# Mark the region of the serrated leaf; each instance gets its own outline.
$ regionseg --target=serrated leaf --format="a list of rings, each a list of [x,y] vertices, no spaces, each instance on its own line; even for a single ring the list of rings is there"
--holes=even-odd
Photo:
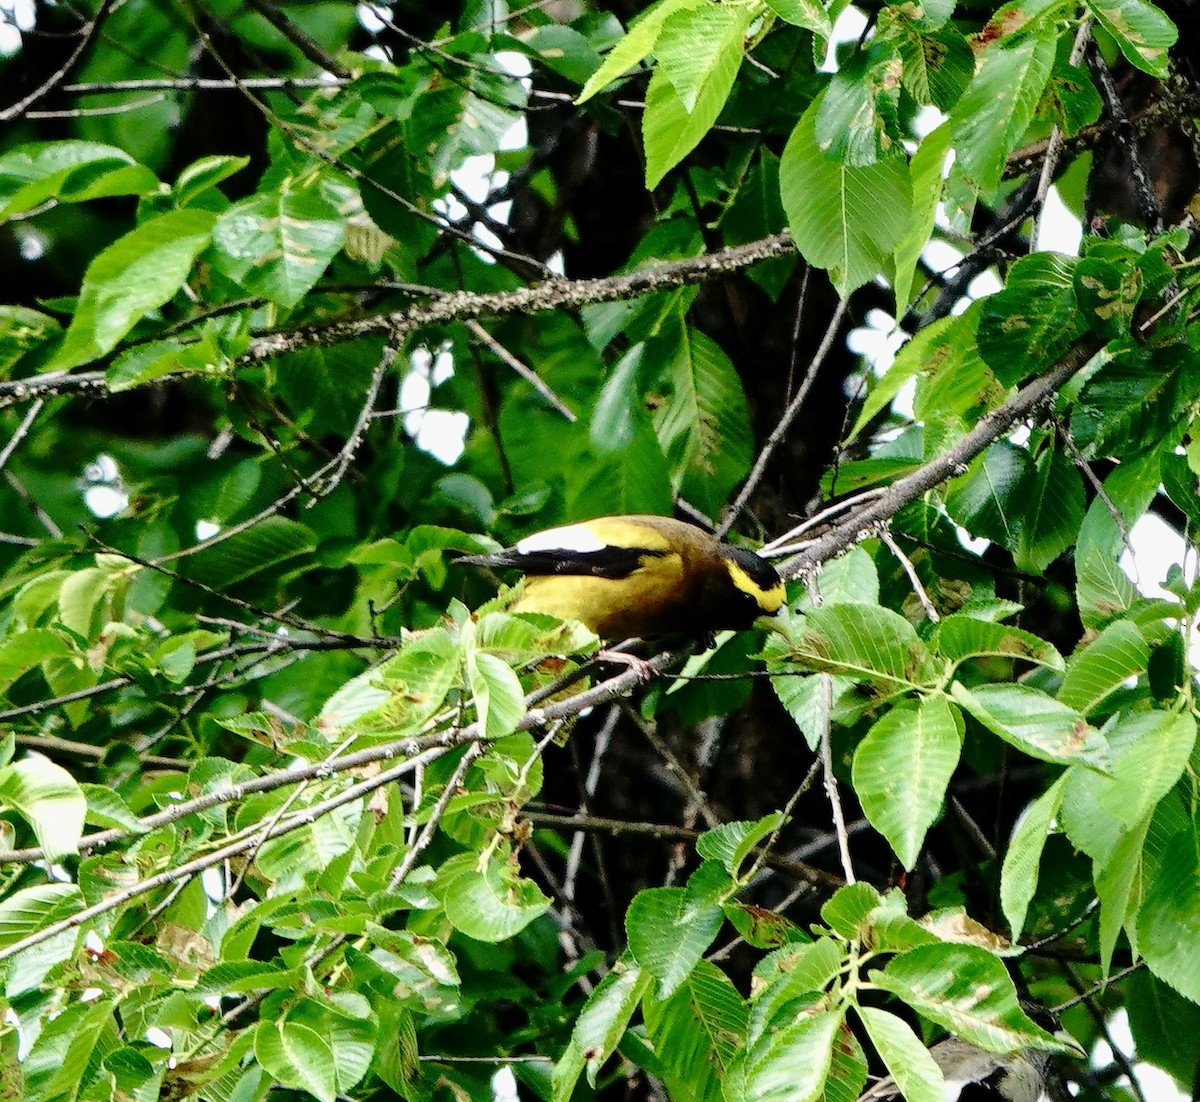
[[[283,517],[271,516],[249,527],[192,555],[191,568],[194,577],[216,586],[229,586],[315,549],[317,543],[315,533],[307,526]]]
[[[893,707],[873,726],[856,749],[853,761],[853,785],[868,820],[886,839],[905,869],[913,870],[928,830],[939,814],[945,792],[958,761],[962,740],[959,722],[945,698],[935,694],[917,703],[905,702]]]
[[[910,1026],[894,1014],[874,1007],[858,1007],[857,1011],[871,1041],[906,1102],[942,1102],[946,1086],[942,1071]]]
[[[718,1098],[722,1081],[744,1041],[747,1016],[745,1005],[733,984],[716,965],[701,959],[669,1000],[646,999],[644,1007],[646,1031],[660,1059],[670,1097]]]
[[[1152,973],[1175,990],[1195,1002],[1200,1002],[1200,955],[1195,950],[1200,941],[1200,842],[1192,825],[1171,838],[1153,878],[1147,886],[1137,925],[1138,947]]]
[[[703,0],[661,0],[658,4],[652,6],[641,13],[631,23],[627,32],[606,55],[602,64],[587,81],[574,103],[581,104],[647,56],[653,49],[663,23],[671,14],[699,7]]]
[[[951,147],[952,134],[949,122],[945,122],[924,137],[910,161],[910,170],[913,205],[903,236],[894,248],[892,259],[895,273],[893,283],[898,315],[903,313],[908,304],[921,255],[931,238],[937,208],[943,189],[943,172]],[[938,325],[945,329],[953,319],[942,319],[923,329],[923,334]],[[851,436],[856,435],[867,414],[865,408]],[[914,362],[909,370],[915,371],[918,365]]]
[[[728,64],[727,55],[734,54],[740,64],[744,37],[751,21],[752,7],[736,1],[719,5],[707,4],[699,8],[686,8],[670,13],[662,24],[654,45],[655,58],[670,81],[685,111],[692,112],[706,83],[717,75]]]
[[[1166,79],[1168,74],[1168,50],[1176,42],[1178,34],[1174,24],[1159,8],[1142,0],[1088,0],[1087,7],[1100,24],[1115,40],[1128,61],[1136,67],[1160,79]]]
[[[191,209],[171,211],[150,219],[97,254],[86,269],[75,313],[63,343],[48,367],[52,370],[65,370],[90,361],[112,350],[146,313],[168,302],[182,287],[198,254],[209,244],[215,217],[211,212]]]
[[[698,145],[716,121],[729,95],[742,60],[741,46],[736,51],[727,50],[717,55],[708,80],[699,88],[697,97],[690,111],[685,107],[662,68],[655,68],[646,93],[646,106],[642,120],[642,130],[646,161],[646,184],[652,189],[658,186],[667,173]]]
[[[1078,763],[1103,772],[1109,767],[1107,742],[1103,735],[1089,726],[1079,712],[1029,686],[1018,684],[979,685],[969,690],[957,680],[951,687],[951,696],[980,723],[999,737],[1034,758],[1059,764]]]
[[[1112,693],[1129,680],[1138,678],[1146,672],[1151,649],[1137,626],[1128,621],[1117,621],[1109,626],[1072,656],[1057,695],[1058,700],[1085,715],[1090,714]]]
[[[984,360],[999,379],[1007,385],[1015,385],[1028,376],[1049,368],[1082,332],[1084,327],[1080,320],[1074,282],[1075,259],[1060,253],[1039,252],[1018,261],[1011,270],[1003,290],[983,300],[978,329],[979,350]]]
[[[552,1079],[554,1102],[569,1102],[580,1074],[586,1071],[587,1079],[594,1087],[599,1070],[615,1051],[636,1009],[651,988],[653,981],[651,976],[627,960],[621,960],[603,979],[588,998],[576,1021],[566,1050],[555,1064]]]
[[[1076,596],[1084,626],[1095,628],[1112,620],[1130,609],[1137,598],[1136,589],[1115,559],[1093,550],[1085,553],[1077,566],[1076,581]]]
[[[1181,367],[1166,356],[1156,356],[1153,350],[1137,348],[1102,366],[1088,378],[1071,413],[1071,432],[1080,450],[1087,459],[1107,454],[1135,453],[1161,439],[1174,424],[1181,398]]]
[[[839,67],[822,98],[815,122],[815,133],[820,150],[849,166],[862,167],[872,165],[896,151],[902,137],[898,110],[903,66],[894,42],[884,37],[876,37],[863,49],[858,50]]]
[[[625,924],[629,948],[637,963],[656,980],[658,997],[665,998],[677,989],[710,945],[725,919],[720,905],[708,898],[696,898],[683,888],[653,888],[642,890],[635,896],[626,913]]]
[[[999,185],[1007,156],[1021,139],[1029,125],[1050,73],[1056,51],[1057,35],[1052,33],[1043,35],[1029,34],[1015,37],[987,50],[973,79],[956,104],[951,116],[957,156],[955,169],[975,191],[989,197]]]
[[[697,329],[681,325],[680,338],[669,361],[660,367],[658,392],[662,401],[653,418],[655,433],[671,468],[675,490],[706,512],[716,514],[735,485],[748,473],[753,453],[753,440],[746,397],[735,367],[717,343]]]
[[[347,220],[316,188],[298,188],[288,180],[278,190],[253,196],[232,206],[218,218],[213,228],[214,264],[221,272],[251,292],[262,295],[284,307],[294,306],[314,285],[343,244]]]
[[[514,731],[525,713],[524,695],[519,679],[511,667],[497,656],[488,653],[474,652],[468,655],[466,666],[468,681],[480,724],[487,739],[499,738]]]
[[[1068,775],[1064,773],[1053,785],[1022,813],[1005,852],[1002,868],[1000,890],[1001,906],[1015,941],[1019,939],[1030,902],[1037,888],[1039,863],[1053,822],[1061,805]]]
[[[832,24],[829,15],[821,5],[814,0],[766,0],[767,7],[778,17],[788,23],[813,31],[816,35],[827,38],[832,33]]]
[[[1082,478],[1070,457],[1057,450],[1043,452],[1037,460],[1027,487],[1014,554],[1018,567],[1036,575],[1041,573],[1075,542],[1084,517],[1084,491]]]
[[[759,842],[781,826],[783,819],[782,812],[775,811],[755,821],[743,821],[724,823],[702,834],[696,844],[698,854],[702,857],[720,862],[732,878],[736,878],[742,862]]]
[[[1053,645],[1033,634],[1005,624],[979,619],[965,613],[956,613],[945,617],[936,625],[930,639],[930,644],[937,656],[955,664],[972,658],[991,657],[1006,658],[1038,664],[1055,671],[1063,671],[1065,661]]]
[[[478,870],[476,854],[462,854],[468,861],[443,864],[441,871],[443,899],[447,919],[461,932],[479,941],[498,943],[514,936],[547,911],[551,903],[534,882],[520,877],[514,868],[492,859],[483,871]]]
[[[858,939],[867,917],[882,904],[883,898],[875,888],[862,882],[842,886],[821,907],[821,918],[831,929],[843,938],[852,941]]]
[[[76,884],[52,883],[19,889],[0,901],[0,947],[7,946],[21,940],[84,905],[82,894]]]
[[[744,1052],[724,1086],[725,1102],[744,1102],[747,1098],[759,1102],[814,1102],[822,1094],[831,1063],[834,1040],[842,1024],[843,1016],[840,1011],[822,1011],[801,1016],[779,1027],[765,1041]]]
[[[814,670],[839,674],[871,682],[888,692],[929,687],[936,676],[931,655],[911,624],[897,613],[875,605],[847,603],[822,605],[806,614],[804,626],[793,645],[791,659],[798,664]]]
[[[890,991],[927,1018],[989,1052],[1006,1053],[1023,1047],[1055,1052],[1068,1051],[1067,1047],[1029,1019],[1020,1008],[1013,982],[999,958],[977,946],[961,944],[940,944],[917,947],[893,958],[884,969],[870,973],[871,980],[885,990]]]
[[[52,863],[78,852],[78,843],[82,835],[87,805],[86,799],[79,786],[66,770],[39,754],[31,754],[21,760],[0,768],[0,803],[17,811],[32,827],[47,861]]]
[[[868,167],[851,167],[821,150],[815,125],[821,102],[820,96],[803,115],[789,139],[780,164],[780,189],[790,228],[798,249],[811,264],[828,271],[840,296],[845,297],[880,273],[909,227],[912,187],[908,164],[902,157],[887,157]]]

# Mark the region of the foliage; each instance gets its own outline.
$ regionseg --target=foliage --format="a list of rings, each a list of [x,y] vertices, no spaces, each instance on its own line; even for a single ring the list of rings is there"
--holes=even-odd
[[[0,1083],[7,1098],[252,1100],[274,1089],[317,1098],[490,1098],[502,1068],[529,1098],[631,1097],[651,1079],[673,1100],[849,1101],[884,1074],[909,1102],[942,1098],[938,1040],[948,1034],[992,1054],[1046,1053],[1080,1099],[1126,1095],[1081,1061],[1123,1005],[1141,1058],[1192,1085],[1200,987],[1200,842],[1192,634],[1200,593],[1180,554],[1158,590],[1126,573],[1133,529],[1154,512],[1184,543],[1200,524],[1195,250],[1185,196],[1166,201],[1151,164],[1126,173],[1133,197],[1105,193],[1104,142],[1137,162],[1134,126],[1196,130],[1198,70],[1171,18],[1146,0],[864,4],[859,32],[841,0],[657,0],[623,25],[605,6],[124,2],[39,8],[37,26],[71,45],[61,58],[18,36],[4,62],[0,192],[5,288],[0,314]],[[648,683],[589,661],[598,641],[579,625],[507,611],[507,595],[453,559],[573,518],[676,510],[759,535],[793,584],[773,630],[723,638],[702,658],[668,640]],[[845,349],[848,329],[885,306],[904,345],[880,376]],[[1038,248],[1045,179],[1088,224],[1078,255]],[[1127,120],[1109,70],[1142,82],[1155,106]]]

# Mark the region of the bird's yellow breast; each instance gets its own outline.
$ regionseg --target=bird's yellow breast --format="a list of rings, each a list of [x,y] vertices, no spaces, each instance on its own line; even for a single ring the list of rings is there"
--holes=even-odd
[[[511,609],[515,612],[539,612],[580,621],[602,638],[615,639],[661,634],[666,630],[678,630],[674,621],[681,620],[688,599],[682,557],[676,552],[643,556],[639,568],[623,579],[568,574],[527,577],[521,594]]]

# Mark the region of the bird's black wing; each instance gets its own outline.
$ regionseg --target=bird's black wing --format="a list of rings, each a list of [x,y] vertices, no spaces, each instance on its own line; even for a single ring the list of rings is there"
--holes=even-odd
[[[457,557],[456,562],[517,569],[530,576],[575,575],[618,579],[625,578],[641,567],[643,557],[663,557],[671,552],[643,547],[608,546],[594,551],[581,551],[563,548],[523,551],[513,548],[487,555]]]

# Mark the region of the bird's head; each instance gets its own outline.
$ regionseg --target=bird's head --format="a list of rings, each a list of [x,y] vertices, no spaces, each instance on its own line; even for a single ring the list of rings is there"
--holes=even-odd
[[[732,597],[746,610],[746,622],[750,623],[760,615],[773,616],[783,604],[786,596],[783,582],[776,570],[770,563],[749,551],[729,545],[723,545],[721,549],[721,561],[735,592]]]

